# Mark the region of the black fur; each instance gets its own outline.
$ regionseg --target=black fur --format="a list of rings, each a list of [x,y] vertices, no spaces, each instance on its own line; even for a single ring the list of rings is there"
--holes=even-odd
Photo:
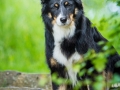
[[[100,52],[101,50],[101,46],[98,45],[99,40],[100,41],[104,41],[107,42],[107,40],[99,33],[95,27],[92,27],[92,25],[89,19],[84,16],[83,7],[81,1],[82,0],[65,0],[72,2],[74,4],[70,10],[68,9],[70,13],[73,13],[75,20],[75,26],[76,28],[74,36],[70,38],[64,38],[61,44],[61,50],[64,55],[68,58],[75,52],[75,47],[79,54],[85,54],[89,49],[93,49],[97,52]],[[53,50],[55,46],[54,43],[53,30],[52,31],[53,26],[52,22],[54,19],[54,17],[57,17],[59,10],[57,11],[54,10],[56,9],[51,6],[55,3],[53,2],[59,2],[59,0],[42,0],[42,16],[45,26],[45,36],[46,52],[46,56],[47,62],[51,71],[51,74],[56,73],[58,74],[58,77],[66,78],[65,74],[66,75],[67,74],[65,66],[60,64],[59,62],[57,66],[51,66],[51,64],[50,59],[53,58]],[[115,54],[108,57],[108,62],[106,66],[106,72],[109,71],[113,73],[117,72],[118,74],[119,72],[117,67],[115,70],[115,64],[120,60],[120,56],[116,53]],[[57,90],[58,88],[58,87],[54,82],[53,84],[53,90]],[[92,64],[90,63],[92,62],[87,62],[87,64],[86,68],[90,68]],[[76,7],[78,10],[77,15],[74,14],[75,10]],[[68,86],[68,90],[72,90],[72,87],[70,86]],[[52,17],[48,17],[48,13],[50,12]],[[79,90],[87,90],[82,88]],[[81,80],[80,77],[79,78],[78,76],[79,80]],[[66,14],[65,11],[64,13]]]

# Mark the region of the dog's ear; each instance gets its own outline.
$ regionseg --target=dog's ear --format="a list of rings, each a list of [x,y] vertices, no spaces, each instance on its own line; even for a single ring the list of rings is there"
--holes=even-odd
[[[41,4],[45,4],[48,0],[41,0]]]
[[[41,4],[44,4],[45,0],[40,0]]]
[[[81,9],[83,9],[82,2],[81,0],[75,0],[76,3],[78,8]]]

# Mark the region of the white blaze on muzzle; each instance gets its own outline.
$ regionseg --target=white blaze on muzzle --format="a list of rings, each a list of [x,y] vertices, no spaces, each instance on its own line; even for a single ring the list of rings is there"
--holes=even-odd
[[[72,20],[71,21],[70,17],[67,17],[70,15],[63,15],[63,11],[61,7],[61,11],[56,20],[57,25],[61,26],[65,26],[70,24]]]

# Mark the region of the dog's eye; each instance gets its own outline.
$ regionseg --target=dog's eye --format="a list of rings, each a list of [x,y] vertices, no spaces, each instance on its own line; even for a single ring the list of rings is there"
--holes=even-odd
[[[65,6],[69,6],[71,5],[67,2],[65,2],[64,4]]]
[[[58,9],[59,8],[59,4],[55,3],[57,4],[54,4],[54,7]]]

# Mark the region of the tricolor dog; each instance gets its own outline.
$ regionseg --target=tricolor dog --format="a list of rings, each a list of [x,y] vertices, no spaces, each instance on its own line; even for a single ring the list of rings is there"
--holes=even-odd
[[[92,27],[92,24],[89,19],[85,17],[81,0],[41,0],[42,4],[42,16],[45,26],[45,33],[46,53],[46,57],[48,65],[51,71],[51,74],[56,73],[57,73],[58,77],[63,78],[67,80],[69,79],[71,82],[71,84],[65,85],[61,85],[59,86],[53,82],[53,90],[74,90],[74,88],[78,82],[79,81],[81,80],[82,82],[82,78],[77,74],[80,72],[73,70],[73,64],[80,61],[82,62],[82,59],[84,62],[84,54],[90,49],[91,49],[95,50],[96,54],[98,52],[100,52],[101,48],[98,43],[100,41],[107,41],[97,30],[95,27]],[[120,60],[120,58],[116,52],[115,54],[109,57],[108,58],[108,62],[106,66],[105,73],[108,73],[109,71],[112,73],[114,73],[114,66],[116,62]],[[92,88],[87,86],[83,88],[82,87],[78,90],[92,90]],[[87,63],[86,68],[87,69],[91,67],[93,65],[89,62],[85,62]]]

